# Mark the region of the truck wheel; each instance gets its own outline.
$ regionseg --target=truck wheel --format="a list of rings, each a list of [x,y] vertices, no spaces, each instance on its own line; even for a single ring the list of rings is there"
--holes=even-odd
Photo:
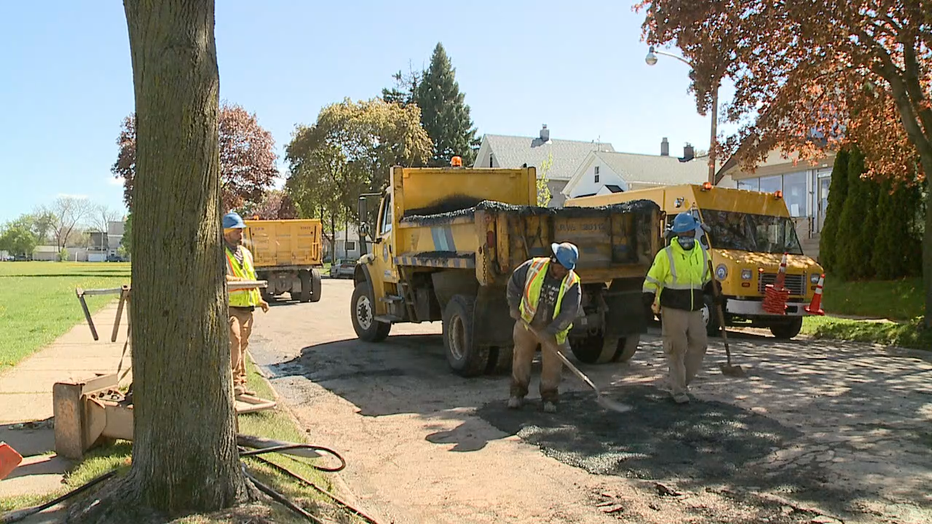
[[[576,343],[570,345],[574,355],[580,362],[588,364],[601,364],[611,362],[616,354],[618,347],[619,339],[615,338],[605,339],[600,335],[594,336],[590,335]]]
[[[637,350],[640,340],[640,334],[635,334],[618,340],[617,345],[617,350],[611,362],[627,362],[633,357]]]
[[[802,317],[796,317],[782,324],[771,326],[770,330],[774,336],[779,339],[788,340],[799,334],[802,326]]]
[[[311,294],[310,301],[315,303],[321,301],[321,294],[322,288],[321,275],[318,269],[312,269],[310,273],[311,281],[310,286]],[[303,280],[302,285],[303,287]]]
[[[489,361],[489,347],[476,345],[473,337],[475,298],[462,295],[453,295],[443,312],[443,336],[448,362],[452,370],[460,376],[469,377],[480,375],[485,372]]]
[[[301,291],[297,295],[298,300],[303,303],[309,302],[311,300],[312,292],[311,276],[309,270],[299,270],[298,273],[301,285]]]
[[[491,346],[489,354],[489,358],[486,373],[494,375],[506,374],[510,372],[512,368],[513,352],[513,346]]]
[[[704,300],[704,305],[702,309],[702,314],[708,336],[718,336],[722,328],[720,325],[716,308],[712,301],[712,297],[703,294]]]
[[[351,301],[351,319],[353,327],[359,339],[368,342],[379,342],[384,340],[390,332],[391,324],[375,320],[375,310],[373,293],[368,282],[364,281],[357,284],[354,290]]]

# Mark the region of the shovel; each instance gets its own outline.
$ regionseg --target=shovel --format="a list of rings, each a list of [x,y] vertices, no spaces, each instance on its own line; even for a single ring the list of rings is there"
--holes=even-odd
[[[606,409],[622,413],[629,411],[633,408],[628,405],[611,400],[605,397],[599,389],[586,375],[577,368],[549,342],[550,337],[543,336],[526,322],[522,321],[527,329],[536,335],[538,339],[542,341],[541,346],[545,348],[553,354],[580,379],[590,387],[596,394],[596,402]]]
[[[731,356],[727,333],[722,308],[720,301],[716,300],[715,307],[720,327],[726,353],[726,364],[720,364],[719,366],[723,375],[735,377],[744,377],[746,374],[740,365],[731,365]],[[717,300],[720,295],[720,291],[716,281],[712,284],[713,291],[713,295]],[[708,261],[708,270],[713,282],[715,278],[711,258]]]

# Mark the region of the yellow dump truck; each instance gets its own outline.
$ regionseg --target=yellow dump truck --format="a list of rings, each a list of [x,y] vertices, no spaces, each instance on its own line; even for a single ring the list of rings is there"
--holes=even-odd
[[[321,296],[322,240],[322,228],[320,220],[310,219],[290,219],[288,220],[246,220],[247,228],[245,232],[244,243],[253,254],[254,262],[258,280],[268,280],[268,287],[262,290],[263,297],[267,300],[289,291],[292,299],[304,302],[318,302]]]
[[[716,278],[721,282],[726,301],[724,312],[726,325],[742,325],[769,328],[776,338],[789,339],[797,335],[801,328],[806,306],[812,298],[823,268],[802,251],[793,222],[780,192],[770,193],[714,187],[708,183],[701,185],[682,185],[571,199],[566,202],[566,206],[596,207],[648,198],[658,204],[664,212],[666,224],[671,223],[676,214],[692,210],[711,231],[701,240],[708,247],[709,240]],[[784,253],[788,254],[785,286],[791,291],[785,315],[775,315],[762,310],[765,286],[774,283]],[[707,297],[707,304],[703,312],[709,334],[716,334],[720,331],[717,315],[711,314],[711,297]]]
[[[373,253],[362,255],[355,270],[355,288],[351,303],[351,320],[359,339],[374,342],[386,339],[393,323],[441,321],[448,363],[454,372],[465,377],[506,371],[511,367],[513,321],[509,315],[505,288],[514,269],[529,258],[551,255],[551,242],[571,241],[579,247],[578,273],[582,283],[582,306],[569,337],[573,352],[582,362],[597,363],[628,360],[634,353],[647,323],[641,299],[642,283],[660,243],[660,208],[649,200],[591,209],[550,209],[536,206],[536,169],[508,169],[464,168],[395,168],[391,170],[389,187],[382,194],[373,232],[365,219],[359,229],[373,239]],[[360,198],[359,216],[368,216],[366,198]]]

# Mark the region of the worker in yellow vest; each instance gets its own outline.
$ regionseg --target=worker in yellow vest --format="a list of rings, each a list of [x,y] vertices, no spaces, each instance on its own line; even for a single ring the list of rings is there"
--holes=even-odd
[[[512,377],[508,407],[512,409],[520,408],[527,393],[530,379],[531,364],[538,344],[547,345],[564,354],[569,348],[567,336],[578,313],[581,299],[580,281],[574,270],[578,257],[578,248],[569,242],[551,245],[552,256],[530,259],[514,270],[507,287],[507,298],[511,316],[516,322],[513,332],[514,347]],[[543,349],[540,391],[544,412],[552,413],[556,411],[563,365],[561,361],[549,351]]]
[[[684,212],[676,216],[668,232],[673,238],[669,245],[658,252],[643,285],[644,303],[654,313],[661,313],[663,346],[669,368],[668,383],[673,400],[679,404],[689,403],[688,386],[701,368],[708,344],[706,328],[701,311],[705,304],[703,291],[710,292],[714,281],[708,270],[709,252],[697,241],[696,234],[701,225],[690,213]]]
[[[228,308],[229,314],[231,361],[234,390],[236,396],[256,394],[247,389],[245,365],[246,351],[253,324],[253,312],[258,305],[266,313],[270,307],[261,297],[258,289],[230,290]],[[235,211],[225,215],[222,220],[227,281],[252,281],[256,280],[252,254],[242,243],[243,231],[247,227],[242,218]]]

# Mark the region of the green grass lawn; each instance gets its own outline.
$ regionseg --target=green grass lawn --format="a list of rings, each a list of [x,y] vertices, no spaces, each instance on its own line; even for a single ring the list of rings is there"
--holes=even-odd
[[[84,319],[83,313],[75,294],[75,287],[87,289],[119,287],[130,282],[130,263],[32,262],[2,262],[0,266],[0,373],[54,340]],[[88,306],[93,314],[117,295],[87,297]]]
[[[911,278],[893,281],[842,282],[827,275],[824,286],[823,309],[829,314],[851,315],[894,320],[909,320],[923,315],[924,309],[922,278]]]
[[[119,469],[121,474],[129,470],[132,451],[132,443],[118,440],[114,445],[98,448],[87,453],[82,461],[66,474],[63,487],[54,492],[14,497],[0,497],[0,514],[41,504],[80,486],[96,477],[114,469]],[[333,506],[329,498],[252,458],[246,458],[250,473],[257,478],[311,513],[339,518],[341,522],[359,522],[356,518]],[[208,515],[192,515],[172,521],[178,524],[215,524],[233,522],[281,522],[288,523],[307,522],[287,509],[276,504],[255,503],[247,506]],[[307,441],[305,434],[296,425],[288,413],[280,408],[255,413],[243,414],[238,417],[240,433],[290,442],[303,443]],[[332,482],[324,474],[312,468],[308,459],[292,457],[275,453],[264,455],[267,460],[283,466],[328,491],[333,492]],[[270,387],[247,358],[248,385],[262,398],[273,399],[275,395]],[[328,458],[325,464],[329,467],[337,464]]]

